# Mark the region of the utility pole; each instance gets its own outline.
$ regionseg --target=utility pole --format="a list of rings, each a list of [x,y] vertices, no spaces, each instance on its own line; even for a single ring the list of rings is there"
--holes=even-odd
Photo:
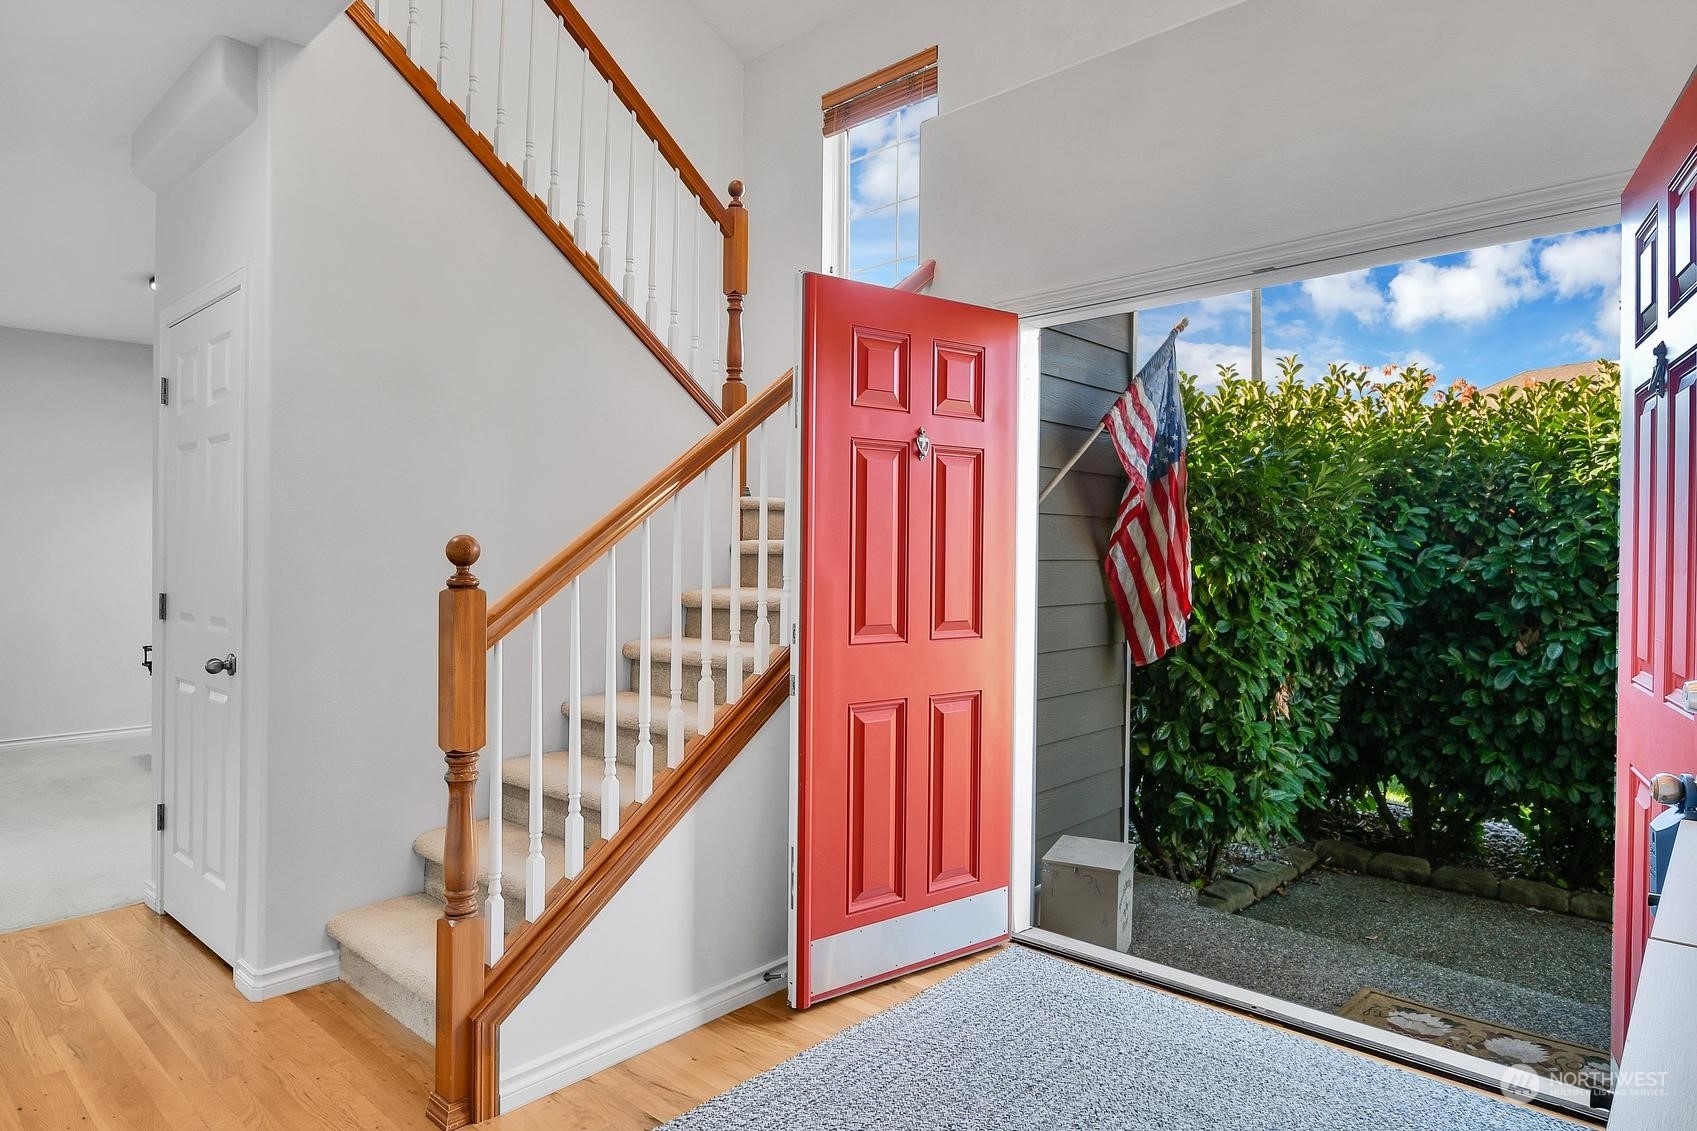
[[[1258,287],[1251,291],[1252,300],[1251,321],[1251,372],[1253,379],[1259,383],[1263,378],[1262,341],[1262,293]]]

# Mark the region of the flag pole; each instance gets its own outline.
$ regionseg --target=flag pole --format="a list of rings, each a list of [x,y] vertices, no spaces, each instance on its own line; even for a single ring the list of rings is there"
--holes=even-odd
[[[1105,428],[1105,422],[1099,422],[1094,430],[1059,470],[1039,495],[1038,502],[1040,506],[1085,454]],[[1188,328],[1188,317],[1182,319],[1173,329],[1172,333],[1177,334]]]

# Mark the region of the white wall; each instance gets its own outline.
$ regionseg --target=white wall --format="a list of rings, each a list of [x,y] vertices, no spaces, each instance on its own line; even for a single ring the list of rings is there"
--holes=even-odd
[[[138,727],[149,723],[149,684],[140,647],[152,641],[150,565],[153,443],[157,403],[149,346],[0,327],[0,526],[7,547],[0,562],[0,742]]]
[[[763,982],[763,973],[781,968],[786,958],[789,709],[786,704],[769,721],[499,1029],[501,1110],[512,1109],[783,987],[783,981]]]
[[[1215,289],[1242,289],[1220,280],[1336,256],[1320,273],[1362,265],[1346,255],[1396,259],[1424,239],[1445,238],[1462,245],[1500,242],[1531,217],[1558,231],[1607,221],[1622,184],[1690,71],[1692,53],[1658,46],[1691,42],[1697,34],[1697,7],[1686,0],[1643,0],[1601,6],[1586,0],[1432,0],[1363,0],[1343,7],[1333,0],[1257,0],[1225,9],[934,120],[924,134],[924,253],[939,260],[939,292],[1033,314],[1212,281]]]
[[[1114,48],[1161,32],[1243,0],[981,0],[869,0],[748,64],[744,103],[753,280],[747,306],[750,387],[760,388],[793,362],[797,270],[819,270],[823,199],[820,95],[934,44],[939,47],[939,105],[946,114]],[[922,227],[928,238],[932,216],[947,209],[975,209],[975,190],[959,198],[940,198],[927,190],[922,206]],[[997,168],[996,179],[1027,176],[1054,189],[1062,178],[1034,176],[1010,162]],[[1005,138],[990,151],[999,160],[1010,156]],[[993,247],[1000,234],[982,240]]]
[[[324,950],[323,925],[337,911],[420,888],[412,839],[444,821],[445,795],[435,737],[436,594],[449,571],[441,550],[450,534],[473,532],[485,548],[477,572],[494,598],[703,434],[711,422],[348,22],[339,21],[278,71],[270,126],[273,241],[269,707],[264,924],[256,965],[270,967]],[[703,153],[708,169],[734,164],[735,154]]]

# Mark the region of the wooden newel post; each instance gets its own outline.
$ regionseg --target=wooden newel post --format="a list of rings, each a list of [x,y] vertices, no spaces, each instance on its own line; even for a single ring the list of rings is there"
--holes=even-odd
[[[721,406],[728,417],[747,403],[747,387],[743,380],[744,356],[742,329],[743,302],[748,289],[748,213],[741,200],[744,187],[740,180],[733,180],[727,188],[731,199],[728,208],[730,224],[725,234],[725,253],[723,258],[724,286],[727,302],[726,377],[722,392]],[[739,445],[739,494],[748,494],[746,442]]]
[[[472,1122],[471,1096],[474,1065],[470,1012],[484,993],[486,938],[477,896],[478,852],[473,809],[480,751],[485,744],[487,711],[486,660],[487,597],[470,569],[480,556],[480,545],[470,535],[459,535],[448,541],[445,554],[456,570],[439,596],[439,743],[447,765],[448,802],[444,864],[445,909],[436,932],[436,1074],[426,1114],[439,1128],[458,1128]]]

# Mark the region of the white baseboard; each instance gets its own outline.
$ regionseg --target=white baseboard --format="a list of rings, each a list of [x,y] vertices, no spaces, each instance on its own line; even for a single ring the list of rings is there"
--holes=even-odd
[[[162,907],[155,882],[151,878],[144,882],[143,891],[143,903],[156,914],[162,914]]]
[[[239,991],[252,1002],[259,1002],[338,979],[340,975],[338,950],[331,950],[261,970],[255,968],[242,959],[238,959],[234,973],[234,982]]]
[[[778,958],[689,998],[654,1011],[606,1031],[501,1073],[499,1111],[504,1114],[535,1100],[782,989],[783,981],[766,981],[766,972],[785,967],[785,959]]]
[[[20,749],[51,745],[73,745],[147,734],[151,732],[150,724],[134,727],[111,728],[87,731],[6,739],[0,739],[0,751]]]

